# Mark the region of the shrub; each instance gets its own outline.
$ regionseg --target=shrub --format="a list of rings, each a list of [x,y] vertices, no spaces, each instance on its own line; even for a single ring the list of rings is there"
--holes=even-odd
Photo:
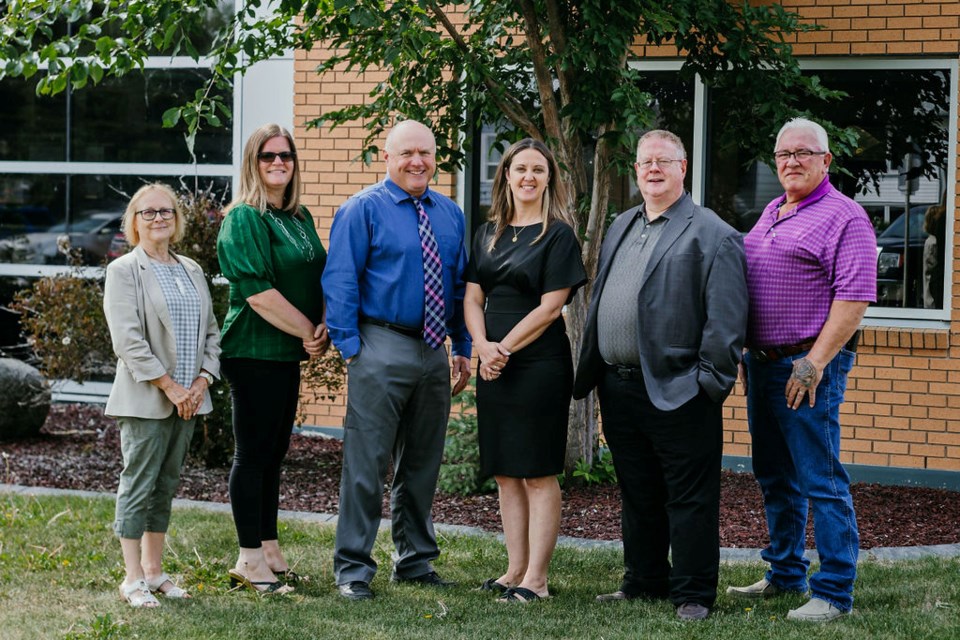
[[[574,478],[578,478],[587,485],[594,484],[615,484],[617,480],[616,474],[613,463],[612,456],[608,448],[602,448],[594,458],[593,465],[588,465],[584,459],[579,460],[572,474]]]
[[[455,413],[451,413],[446,435],[443,458],[438,481],[438,489],[446,493],[464,495],[489,492],[496,489],[495,481],[491,478],[483,479],[480,475],[479,451],[477,421],[475,410],[476,404],[475,392],[471,391],[473,380],[470,386],[458,395],[459,404]]]

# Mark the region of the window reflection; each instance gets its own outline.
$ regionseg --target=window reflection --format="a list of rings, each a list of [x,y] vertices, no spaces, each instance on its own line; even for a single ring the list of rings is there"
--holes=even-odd
[[[93,90],[78,91],[72,95],[71,114],[71,160],[97,162],[187,163],[191,160],[184,139],[186,125],[182,120],[176,127],[165,129],[162,124],[162,115],[167,109],[182,105],[193,97],[196,90],[204,86],[210,76],[210,71],[199,69],[148,69],[141,73],[132,73],[120,78],[108,78]],[[198,163],[230,163],[232,155],[232,126],[228,119],[223,127],[204,127],[196,138],[195,149]]]
[[[49,97],[36,95],[35,83],[13,78],[0,81],[0,104],[2,108],[4,125],[0,129],[0,161],[60,161],[65,159],[66,149],[66,94]]]
[[[878,306],[943,309],[943,274],[936,275],[937,264],[941,272],[945,251],[945,235],[928,243],[925,218],[930,207],[945,203],[948,142],[949,74],[943,69],[911,70],[819,70],[814,72],[828,88],[843,90],[849,95],[838,104],[809,104],[812,119],[827,119],[840,127],[854,127],[861,135],[854,157],[838,159],[848,174],[834,171],[830,179],[838,189],[859,202],[871,217],[878,234]],[[708,152],[706,204],[743,233],[751,228],[767,203],[783,193],[773,168],[751,160],[756,154],[772,152],[772,139],[769,149],[746,149],[733,142],[723,142],[724,118],[737,111],[740,99],[733,92],[714,90],[709,93],[710,113],[707,130]],[[899,177],[908,153],[918,176],[912,184]]]
[[[101,264],[123,254],[127,249],[120,225],[122,216],[130,196],[143,184],[157,181],[166,183],[178,190],[203,190],[208,188],[214,193],[223,195],[223,201],[229,200],[230,178],[225,177],[190,179],[170,176],[144,178],[137,176],[44,176],[0,175],[0,262],[57,265],[66,263],[66,248],[77,251],[82,264],[91,266]]]

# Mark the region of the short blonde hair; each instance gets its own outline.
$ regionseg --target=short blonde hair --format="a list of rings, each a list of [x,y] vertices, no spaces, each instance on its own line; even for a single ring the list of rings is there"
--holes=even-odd
[[[145,185],[138,189],[131,198],[123,215],[121,226],[126,239],[131,246],[137,246],[141,240],[134,220],[139,207],[139,202],[148,194],[155,191],[159,191],[169,198],[173,205],[175,212],[174,222],[175,230],[171,240],[171,245],[181,240],[185,233],[185,226],[182,209],[175,191],[168,185],[159,182]]]

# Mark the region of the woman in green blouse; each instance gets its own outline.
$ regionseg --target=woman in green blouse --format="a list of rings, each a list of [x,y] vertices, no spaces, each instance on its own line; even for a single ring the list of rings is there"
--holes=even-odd
[[[275,123],[262,126],[252,134],[244,149],[239,197],[228,207],[218,239],[218,255],[222,272],[230,284],[229,309],[222,329],[222,370],[232,389],[235,454],[229,480],[230,499],[240,547],[237,565],[229,572],[232,582],[263,593],[291,592],[298,576],[289,567],[278,545],[277,520],[281,463],[288,448],[299,396],[300,360],[323,355],[329,343],[324,318],[321,276],[327,258],[308,210],[300,205],[300,178],[294,141],[290,133]]]

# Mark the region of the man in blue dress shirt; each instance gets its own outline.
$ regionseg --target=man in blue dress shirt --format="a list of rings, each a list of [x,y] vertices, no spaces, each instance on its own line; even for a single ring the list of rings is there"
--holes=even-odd
[[[388,133],[384,150],[388,178],[347,199],[335,216],[331,230],[328,259],[322,279],[330,337],[348,366],[347,410],[344,425],[343,466],[334,558],[334,573],[340,595],[355,601],[374,597],[369,585],[378,567],[371,555],[381,515],[382,490],[391,457],[395,466],[391,497],[394,581],[441,586],[452,584],[438,577],[431,564],[439,555],[431,515],[452,396],[460,392],[469,381],[471,341],[463,319],[464,272],[466,261],[464,213],[452,200],[428,188],[436,172],[436,142],[431,130],[417,121],[402,121]],[[453,386],[451,395],[451,366],[442,344],[443,332],[451,337]]]

